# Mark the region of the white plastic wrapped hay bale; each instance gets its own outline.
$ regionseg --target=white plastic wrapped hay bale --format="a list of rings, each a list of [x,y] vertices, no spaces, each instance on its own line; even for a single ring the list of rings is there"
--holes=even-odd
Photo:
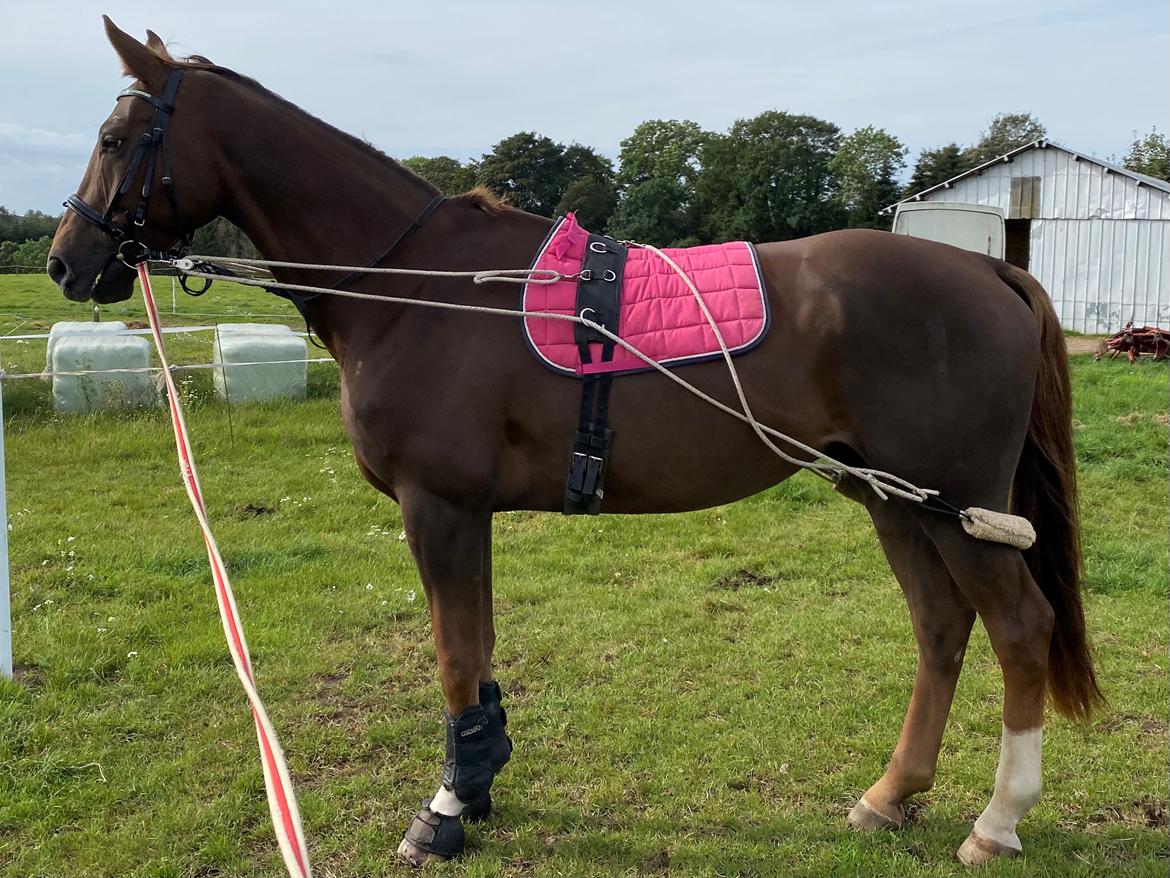
[[[126,323],[119,321],[96,322],[92,321],[62,321],[53,324],[50,329],[46,353],[46,372],[53,371],[52,360],[55,344],[63,337],[68,335],[91,334],[111,334],[124,333],[128,328]]]
[[[66,413],[82,413],[108,409],[120,409],[158,406],[160,399],[152,374],[148,371],[128,372],[106,370],[149,369],[151,362],[151,343],[142,336],[121,336],[106,334],[83,333],[62,335],[52,344],[50,368],[52,372],[54,411]],[[78,372],[87,374],[58,374]]]
[[[307,390],[307,347],[305,339],[293,332],[287,325],[274,324],[241,323],[219,325],[214,335],[213,364],[223,367],[213,369],[213,382],[218,396],[232,403],[284,399],[305,399]]]

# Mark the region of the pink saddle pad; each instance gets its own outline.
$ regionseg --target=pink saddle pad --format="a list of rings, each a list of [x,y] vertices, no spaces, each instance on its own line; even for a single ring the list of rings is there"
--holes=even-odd
[[[622,280],[617,334],[658,363],[677,365],[721,357],[720,347],[692,292],[672,268],[654,252],[630,246]],[[760,342],[769,326],[768,302],[755,250],[747,241],[662,250],[690,276],[711,312],[731,353],[743,353]],[[538,358],[557,372],[578,376],[600,372],[635,372],[652,368],[625,349],[616,346],[611,361],[600,362],[601,344],[592,345],[592,364],[583,365],[575,339],[573,322],[529,317],[522,320],[527,341]],[[532,267],[574,275],[582,268],[589,234],[570,213],[557,221],[537,254]],[[552,284],[525,284],[522,300],[523,311],[575,314],[577,280],[565,280]]]

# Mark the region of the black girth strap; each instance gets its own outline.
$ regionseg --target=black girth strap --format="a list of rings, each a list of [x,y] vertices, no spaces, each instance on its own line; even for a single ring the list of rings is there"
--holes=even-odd
[[[563,511],[567,514],[598,514],[604,497],[604,486],[609,453],[614,433],[608,426],[608,410],[613,381],[612,373],[596,373],[583,376],[580,416],[570,456]],[[590,234],[577,288],[576,313],[617,335],[619,328],[621,282],[628,248],[611,238]],[[591,327],[575,323],[575,337],[582,363],[589,365],[594,363],[592,345],[600,344],[599,363],[613,360],[614,342]]]
[[[563,511],[565,515],[584,514],[595,515],[599,513],[604,494],[604,485],[609,452],[614,434],[608,427],[608,411],[613,375],[607,374],[585,376],[583,380],[580,418],[570,456]]]

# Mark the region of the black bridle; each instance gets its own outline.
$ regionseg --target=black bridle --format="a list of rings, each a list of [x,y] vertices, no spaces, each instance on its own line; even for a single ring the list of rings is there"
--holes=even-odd
[[[156,167],[161,167],[160,183],[171,205],[178,244],[166,254],[177,256],[190,245],[193,233],[185,229],[180,217],[171,168],[169,141],[169,125],[183,71],[175,67],[168,76],[161,98],[139,89],[128,88],[119,93],[115,99],[138,98],[148,101],[155,109],[151,123],[139,138],[133,154],[104,212],[100,212],[75,193],[63,205],[102,230],[118,244],[116,258],[131,266],[142,262],[155,254],[138,238],[145,223]],[[121,204],[135,184],[140,169],[144,171],[140,198],[132,216]],[[127,214],[127,225],[119,225],[113,218],[121,211]]]
[[[150,260],[170,262],[182,256],[190,247],[194,232],[186,229],[180,216],[172,173],[169,140],[169,125],[183,71],[177,67],[171,70],[160,98],[140,89],[128,88],[119,93],[115,99],[139,98],[147,101],[156,109],[149,126],[139,138],[134,152],[105,211],[101,213],[75,193],[66,198],[64,206],[99,228],[119,245],[109,261],[116,259],[131,267]],[[149,249],[138,236],[145,224],[156,166],[161,168],[160,182],[171,205],[177,243],[165,252]],[[375,267],[413,235],[447,199],[440,193],[432,199],[384,252],[370,260],[363,268]],[[321,294],[297,295],[275,285],[268,290],[292,301],[308,325],[308,317],[305,304]],[[140,169],[144,169],[140,198],[132,217],[121,203],[134,186]],[[187,277],[180,272],[180,284],[191,296],[203,295],[213,282],[204,278],[202,288],[194,289],[188,286]],[[346,275],[330,286],[340,289],[363,274],[359,269]],[[120,211],[127,213],[128,225],[116,224],[113,217]],[[233,272],[213,265],[212,270],[230,278]]]

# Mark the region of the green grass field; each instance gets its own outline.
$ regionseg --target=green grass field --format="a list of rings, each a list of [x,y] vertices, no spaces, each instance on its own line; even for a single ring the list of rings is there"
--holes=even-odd
[[[843,822],[855,798],[879,775],[897,736],[914,673],[914,645],[905,606],[863,511],[806,475],[740,503],[688,515],[576,519],[525,513],[499,515],[495,525],[499,677],[506,691],[516,755],[495,786],[496,811],[487,823],[469,828],[467,857],[429,871],[445,875],[661,875],[934,876],[968,874],[953,856],[992,791],[1000,730],[1001,678],[981,628],[973,638],[944,746],[937,783],[900,833],[857,836]],[[275,876],[283,874],[270,828],[251,722],[223,640],[203,549],[177,473],[169,426],[161,413],[58,418],[34,392],[5,387],[16,682],[0,684],[0,876]],[[338,419],[335,368],[324,364],[307,403],[224,408],[193,387],[190,424],[213,523],[235,583],[262,693],[290,758],[318,877],[406,874],[393,858],[402,828],[437,781],[442,746],[439,691],[423,598],[394,505],[360,480]],[[988,876],[1166,875],[1167,639],[1167,367],[1074,359],[1089,619],[1111,708],[1086,727],[1053,717],[1046,732],[1045,796],[1020,827],[1026,856],[982,870]],[[218,289],[193,305],[220,314],[233,307],[295,322],[271,296]],[[29,279],[28,301],[8,302],[13,313],[52,313],[41,325],[88,309],[52,300],[52,288]],[[3,367],[42,357],[0,340]]]

